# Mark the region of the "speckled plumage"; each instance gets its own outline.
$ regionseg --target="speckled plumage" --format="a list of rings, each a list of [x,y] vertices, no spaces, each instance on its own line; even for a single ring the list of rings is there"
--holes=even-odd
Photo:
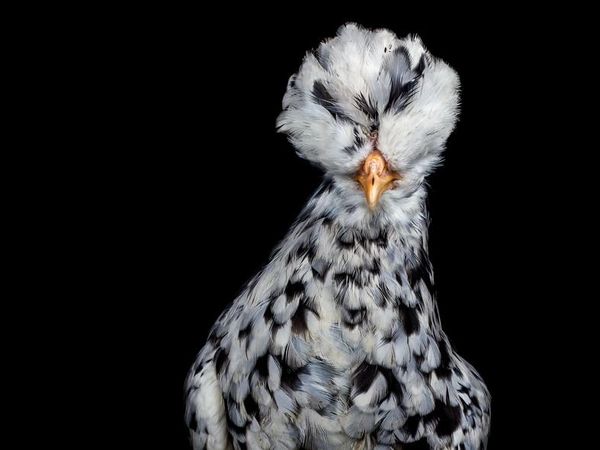
[[[370,31],[348,24],[331,40],[324,42],[314,54],[308,54],[299,73],[291,78],[278,125],[280,130],[289,134],[300,155],[324,167],[326,178],[268,263],[216,323],[186,382],[187,414],[194,449],[328,449],[485,450],[490,418],[490,398],[484,383],[471,366],[454,353],[440,325],[433,289],[433,275],[428,256],[425,177],[440,160],[444,144],[456,121],[458,98],[458,78],[452,69],[426,52],[418,38],[399,39],[386,30]],[[372,211],[367,208],[363,194],[352,177],[361,160],[376,146],[403,176]]]

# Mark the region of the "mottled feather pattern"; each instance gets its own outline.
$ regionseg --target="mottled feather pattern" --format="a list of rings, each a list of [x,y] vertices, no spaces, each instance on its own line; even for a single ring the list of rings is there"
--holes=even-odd
[[[386,30],[370,31],[349,24],[307,57],[299,73],[291,78],[279,124],[303,156],[319,163],[327,172],[325,180],[266,265],[215,324],[188,377],[186,417],[194,449],[326,449],[485,450],[490,420],[490,396],[483,382],[473,368],[455,353],[442,329],[435,301],[433,271],[428,257],[426,195],[423,177],[434,167],[455,120],[458,82],[454,72],[441,62],[433,59],[415,36],[401,40]],[[405,176],[392,191],[386,192],[376,210],[368,210],[359,186],[345,173],[358,167],[362,157],[376,146]],[[430,140],[403,150],[393,145],[407,131],[395,129],[408,115],[418,136],[437,130]]]
[[[297,223],[284,243],[252,288],[244,293],[215,327],[213,334],[222,336],[215,351],[210,344],[201,353],[199,361],[206,368],[189,378],[191,398],[202,388],[203,371],[218,369],[220,391],[226,410],[227,432],[234,448],[244,448],[250,434],[264,437],[264,448],[351,448],[360,439],[393,446],[426,438],[430,449],[447,448],[454,442],[475,444],[481,440],[489,422],[489,401],[487,391],[477,376],[452,350],[441,329],[433,302],[431,273],[427,257],[423,198],[413,199],[417,220],[392,224],[389,217],[376,216],[364,224],[348,224],[326,209],[343,192],[333,189],[312,199],[304,219]],[[312,268],[315,261],[329,268],[324,277]],[[278,270],[288,259],[293,271]],[[200,410],[205,406],[192,401],[189,408]],[[383,295],[380,288],[383,278],[387,284]],[[302,326],[293,326],[302,313]],[[309,446],[315,438],[321,447]],[[319,217],[310,227],[305,225],[315,217]],[[291,439],[284,446],[276,440]],[[373,261],[378,261],[378,270],[373,270]],[[249,323],[253,332],[246,332]]]

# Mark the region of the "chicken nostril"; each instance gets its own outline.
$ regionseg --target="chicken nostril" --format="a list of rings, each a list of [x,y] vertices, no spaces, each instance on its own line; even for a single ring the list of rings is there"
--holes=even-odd
[[[371,161],[370,166],[370,172],[374,172],[379,173],[380,171],[380,164],[376,161]]]

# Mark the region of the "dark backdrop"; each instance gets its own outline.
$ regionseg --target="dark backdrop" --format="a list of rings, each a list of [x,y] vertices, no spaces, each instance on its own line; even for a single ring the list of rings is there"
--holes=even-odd
[[[116,110],[117,125],[129,133],[114,154],[114,167],[122,182],[113,226],[121,243],[113,274],[125,287],[118,289],[118,316],[124,319],[128,340],[123,342],[124,356],[119,363],[132,369],[122,378],[128,396],[135,395],[137,405],[126,411],[134,431],[133,444],[144,438],[159,448],[188,448],[183,418],[183,381],[214,320],[252,275],[259,270],[318,184],[322,174],[297,156],[274,126],[288,77],[296,71],[305,52],[349,20],[371,27],[388,27],[401,36],[417,32],[431,52],[458,70],[462,83],[462,113],[457,128],[449,140],[445,165],[430,177],[431,252],[443,325],[455,348],[480,371],[494,396],[490,450],[514,448],[514,429],[530,428],[519,440],[520,446],[534,439],[537,431],[527,420],[539,414],[532,401],[538,357],[535,349],[543,338],[533,331],[531,312],[542,299],[530,268],[537,249],[534,239],[539,230],[530,223],[539,207],[540,147],[536,142],[539,126],[533,119],[539,109],[534,81],[540,66],[540,37],[513,14],[491,11],[464,15],[472,19],[459,20],[387,6],[384,10],[326,14],[317,8],[280,15],[276,12],[215,10],[205,13],[159,10],[129,18],[134,24],[119,55],[122,72],[123,105]]]

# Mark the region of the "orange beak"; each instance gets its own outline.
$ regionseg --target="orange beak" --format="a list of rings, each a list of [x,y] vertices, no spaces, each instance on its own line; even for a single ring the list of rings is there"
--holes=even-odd
[[[401,178],[398,173],[390,170],[386,161],[381,152],[376,149],[371,152],[365,160],[361,168],[356,175],[356,179],[360,184],[365,194],[368,206],[372,210],[376,207],[383,193],[387,190],[392,187],[393,182]]]

